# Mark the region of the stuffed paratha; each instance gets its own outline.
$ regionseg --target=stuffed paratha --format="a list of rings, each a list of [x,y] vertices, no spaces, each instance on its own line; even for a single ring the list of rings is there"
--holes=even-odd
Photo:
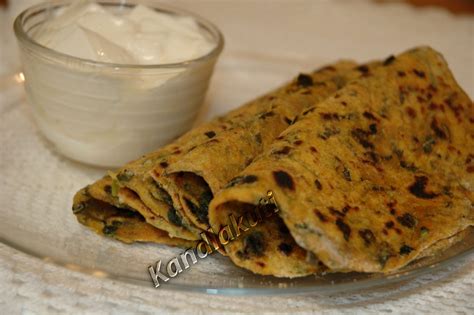
[[[388,272],[402,267],[439,242],[450,238],[473,224],[474,164],[474,114],[472,102],[457,84],[440,54],[429,48],[422,47],[385,60],[384,65],[376,69],[360,68],[365,74],[363,78],[353,81],[305,115],[300,115],[297,122],[284,131],[266,152],[255,159],[243,172],[215,197],[210,206],[210,224],[217,230],[227,219],[231,205],[238,208],[256,204],[271,189],[279,205],[282,218],[298,244],[313,253],[332,271]]]

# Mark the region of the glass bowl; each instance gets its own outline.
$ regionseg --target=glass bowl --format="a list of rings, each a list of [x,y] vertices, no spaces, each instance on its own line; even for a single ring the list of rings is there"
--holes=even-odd
[[[215,44],[214,48],[204,56],[178,63],[153,65],[117,64],[92,61],[75,57],[47,48],[34,40],[35,33],[41,24],[72,1],[58,1],[36,5],[22,12],[14,21],[14,29],[19,45],[24,74],[27,99],[31,106],[34,118],[41,132],[54,146],[56,150],[69,158],[89,164],[107,167],[117,167],[143,154],[158,148],[191,128],[203,103],[215,63],[223,48],[224,42],[223,37],[218,28],[206,20],[191,13],[159,5],[152,1],[140,0],[105,0],[97,2],[115,14],[122,14],[129,11],[138,4],[142,4],[152,9],[166,14],[192,17],[201,29]]]

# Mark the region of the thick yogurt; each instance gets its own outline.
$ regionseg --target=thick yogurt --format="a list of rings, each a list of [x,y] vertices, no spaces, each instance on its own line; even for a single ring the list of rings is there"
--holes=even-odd
[[[144,65],[177,63],[203,56],[212,50],[216,44],[209,35],[203,32],[193,18],[186,16],[174,16],[152,10],[142,5],[138,5],[129,12],[121,15],[115,15],[107,11],[98,4],[87,1],[80,1],[64,9],[42,25],[36,32],[34,36],[35,40],[45,46],[68,55],[90,60],[105,62],[125,64],[140,64]]]
[[[70,158],[91,164],[109,167],[119,166],[165,144],[192,127],[205,95],[215,62],[222,47],[222,39],[218,31],[211,25],[200,26],[193,17],[167,13],[160,13],[140,5],[127,9],[119,15],[121,1],[117,0],[116,11],[109,11],[95,3],[83,2],[48,13],[48,9],[42,11],[43,17],[31,10],[36,19],[42,18],[46,21],[38,27],[32,27],[27,23],[37,23],[26,12],[22,28],[40,44],[67,55],[81,58],[70,58],[43,50],[18,36],[22,30],[16,30],[20,44],[28,100],[32,106],[35,120],[43,134],[53,143],[57,150]],[[198,61],[171,66],[147,66],[175,63],[198,58],[212,52],[211,56]],[[113,63],[109,65],[87,62],[80,59]],[[140,67],[128,65],[145,65]]]

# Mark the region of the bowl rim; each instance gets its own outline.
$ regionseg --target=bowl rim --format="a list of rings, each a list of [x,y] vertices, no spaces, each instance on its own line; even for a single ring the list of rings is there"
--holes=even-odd
[[[205,29],[216,39],[216,44],[211,51],[199,57],[179,62],[158,64],[132,64],[112,63],[92,60],[78,57],[66,54],[45,46],[35,41],[33,37],[27,34],[23,26],[23,20],[28,17],[39,12],[50,9],[57,9],[73,3],[75,0],[60,0],[52,2],[45,2],[31,6],[20,13],[15,19],[13,25],[14,32],[18,41],[30,46],[32,46],[27,48],[44,54],[44,56],[55,61],[62,61],[68,63],[74,62],[87,66],[105,68],[109,68],[114,70],[123,69],[149,69],[172,68],[181,68],[208,61],[218,57],[224,48],[224,36],[215,24],[204,18],[194,13],[178,8],[146,0],[128,0],[124,1],[118,0],[97,0],[95,3],[120,6],[135,6],[141,3],[154,10],[158,10],[167,14],[172,14],[191,17],[198,23],[200,27]]]

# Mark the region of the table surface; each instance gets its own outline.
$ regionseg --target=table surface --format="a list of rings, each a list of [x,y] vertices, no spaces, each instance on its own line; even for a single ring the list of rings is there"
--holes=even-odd
[[[294,313],[434,313],[474,313],[474,257],[469,257],[437,273],[400,285],[349,294],[325,296],[259,297],[231,297],[178,293],[160,289],[144,288],[107,279],[96,278],[56,266],[46,261],[37,260],[0,243],[0,313],[10,314],[113,313],[139,314],[168,313],[215,313],[220,314],[232,312],[251,313],[257,312]],[[195,12],[210,19],[221,28],[226,38],[226,48],[222,58],[236,52],[250,52],[288,60],[300,59],[307,63],[313,60],[329,62],[339,58],[351,58],[361,61],[383,57],[420,44],[429,44],[443,53],[459,82],[473,99],[474,92],[474,19],[467,15],[454,15],[445,10],[433,7],[416,9],[401,3],[377,3],[365,1],[242,1],[189,1],[173,1],[173,5]],[[9,32],[13,12],[0,12],[0,74],[16,69],[19,62],[14,48],[13,37]],[[18,10],[31,1],[15,0],[10,10]]]

